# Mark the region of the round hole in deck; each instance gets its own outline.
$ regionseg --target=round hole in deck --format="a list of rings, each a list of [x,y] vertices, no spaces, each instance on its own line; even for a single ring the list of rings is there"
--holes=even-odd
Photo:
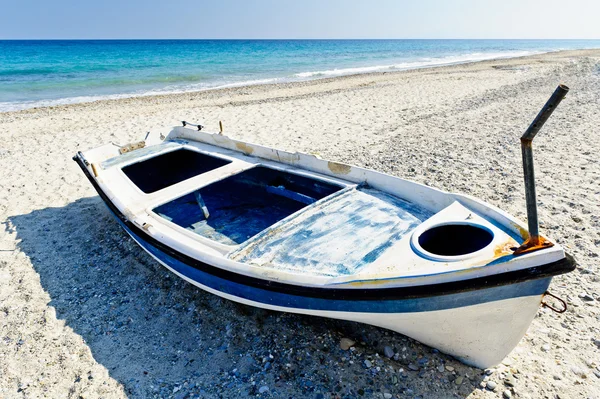
[[[481,250],[491,243],[493,239],[493,235],[488,229],[470,224],[446,224],[433,227],[425,231],[419,236],[418,241],[419,245],[426,251],[432,254],[444,256],[457,256],[466,255]]]

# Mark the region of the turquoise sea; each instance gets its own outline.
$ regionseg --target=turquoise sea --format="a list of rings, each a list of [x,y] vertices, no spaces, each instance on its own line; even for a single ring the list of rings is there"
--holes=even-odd
[[[0,112],[49,105],[89,101],[100,99],[203,90],[222,87],[295,81],[377,71],[391,71],[497,58],[512,57],[564,49],[600,48],[600,40],[73,40],[50,41],[0,41]]]

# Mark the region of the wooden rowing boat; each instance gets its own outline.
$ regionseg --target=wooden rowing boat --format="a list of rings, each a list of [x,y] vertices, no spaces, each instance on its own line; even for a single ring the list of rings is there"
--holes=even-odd
[[[140,246],[172,272],[204,290],[241,303],[274,310],[357,321],[395,330],[454,356],[471,365],[483,368],[498,364],[518,343],[536,314],[553,276],[573,270],[574,262],[557,243],[541,236],[532,244],[526,225],[503,211],[467,195],[451,193],[389,175],[304,154],[283,151],[241,141],[217,133],[209,134],[185,123],[165,136],[151,135],[145,141],[122,147],[111,144],[77,154],[74,158],[121,225]]]

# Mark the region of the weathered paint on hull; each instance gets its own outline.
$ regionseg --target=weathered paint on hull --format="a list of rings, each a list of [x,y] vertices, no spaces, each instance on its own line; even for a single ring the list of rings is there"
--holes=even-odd
[[[138,244],[165,267],[183,279],[210,293],[247,305],[273,310],[361,322],[389,329],[408,336],[457,358],[467,364],[481,368],[491,367],[501,362],[518,343],[525,333],[540,305],[542,296],[550,284],[551,278],[543,278],[510,285],[454,294],[400,300],[358,301],[312,298],[278,294],[246,286],[206,274],[175,259],[146,242],[121,223],[123,227]]]

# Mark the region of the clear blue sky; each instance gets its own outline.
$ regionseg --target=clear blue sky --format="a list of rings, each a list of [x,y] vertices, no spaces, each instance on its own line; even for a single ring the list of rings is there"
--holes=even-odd
[[[567,38],[600,39],[600,0],[364,0],[89,0],[1,0],[0,5],[0,39],[167,38]]]

